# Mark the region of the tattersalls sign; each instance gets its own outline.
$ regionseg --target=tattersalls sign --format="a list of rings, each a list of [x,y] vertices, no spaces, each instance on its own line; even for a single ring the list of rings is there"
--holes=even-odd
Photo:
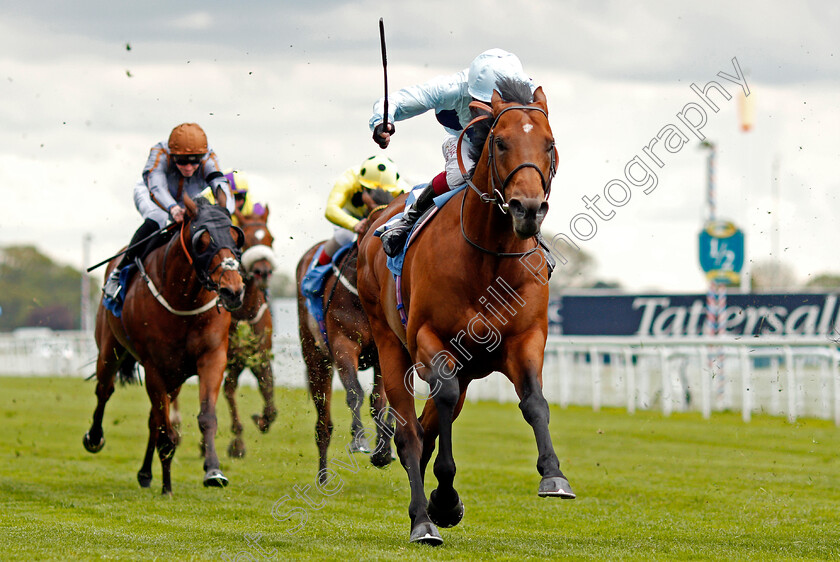
[[[625,336],[658,337],[700,336],[704,334],[705,314],[705,295],[627,295],[605,296],[565,296],[554,299],[549,304],[550,334],[589,336]],[[840,308],[837,294],[823,293],[804,293],[800,294],[727,294],[727,304],[722,318],[723,334],[741,336],[830,336],[836,323],[840,331]]]

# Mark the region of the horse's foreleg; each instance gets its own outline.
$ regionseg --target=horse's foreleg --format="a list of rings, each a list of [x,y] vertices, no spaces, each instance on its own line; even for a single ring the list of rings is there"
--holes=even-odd
[[[306,366],[309,392],[316,410],[315,438],[319,456],[318,472],[319,478],[326,477],[325,469],[327,468],[327,453],[333,429],[330,410],[330,404],[332,392],[332,365],[327,357],[323,355],[316,349],[313,338],[301,331],[301,343],[303,356]]]
[[[438,435],[439,449],[434,465],[434,471],[439,486],[430,494],[428,513],[432,522],[441,527],[451,527],[457,525],[463,517],[464,507],[454,486],[456,467],[452,450],[452,424],[462,403],[462,393],[457,375],[459,365],[446,357],[435,353],[443,348],[436,335],[421,329],[417,335],[418,350],[416,359],[431,367],[431,374],[428,379],[432,394],[433,406],[427,402],[420,420],[424,433],[424,445],[421,460],[421,470],[425,471],[426,465],[434,449],[434,434]]]
[[[530,346],[538,351],[526,356],[511,352],[505,372],[513,383],[520,400],[519,406],[525,420],[532,426],[538,449],[537,469],[542,477],[538,492],[540,497],[558,497],[572,500],[575,496],[568,481],[560,469],[558,459],[553,446],[549,430],[550,413],[548,404],[543,394],[541,377],[543,358],[542,351],[545,346],[538,343]],[[527,342],[512,342],[511,350],[528,350]]]
[[[224,380],[224,394],[230,410],[231,418],[231,429],[233,436],[228,448],[228,456],[235,458],[242,458],[245,454],[245,446],[242,438],[243,430],[243,426],[240,420],[235,396],[238,384],[239,377],[244,367],[237,362],[229,365],[229,368]]]
[[[270,358],[270,347],[266,352],[264,359],[260,364],[252,369],[257,379],[259,387],[264,403],[264,407],[262,416],[253,413],[252,418],[259,430],[263,433],[268,432],[270,426],[275,420],[277,416],[277,411],[274,402],[274,378]]]
[[[171,397],[168,417],[174,434],[174,442],[177,447],[180,443],[181,435],[180,431],[182,419],[180,413],[180,408],[176,392],[176,394]]]
[[[154,419],[153,413],[150,411],[148,422],[149,435],[148,440],[147,447],[142,466],[137,475],[138,481],[141,487],[146,488],[150,487],[152,480],[152,460],[157,438],[157,425]]]
[[[225,346],[216,349],[201,356],[197,362],[199,385],[200,411],[198,417],[198,425],[203,438],[205,454],[204,468],[205,472],[204,481],[204,486],[223,487],[228,484],[228,480],[220,469],[220,465],[215,446],[215,438],[217,427],[216,404],[223,377],[227,359]]]
[[[361,418],[361,408],[364,401],[364,393],[358,379],[358,361],[361,350],[359,344],[341,336],[333,339],[333,348],[337,371],[340,379],[346,391],[346,402],[351,412],[351,451],[369,453],[370,446],[366,437]]]
[[[376,446],[370,457],[371,463],[378,468],[385,468],[393,461],[391,442],[394,432],[395,417],[386,399],[381,369],[379,364],[378,357],[373,358],[373,388],[370,395],[371,415],[375,421],[376,429]]]
[[[411,497],[409,507],[409,515],[411,522],[410,542],[416,542],[439,546],[443,542],[437,529],[430,519],[427,510],[428,502],[425,494],[420,460],[423,446],[423,429],[417,419],[414,403],[415,399],[413,385],[405,383],[407,378],[412,376],[412,363],[401,342],[391,331],[386,322],[371,316],[370,321],[379,354],[380,364],[383,368],[383,379],[387,398],[398,422],[395,428],[394,441],[401,463],[406,471],[409,481]]]

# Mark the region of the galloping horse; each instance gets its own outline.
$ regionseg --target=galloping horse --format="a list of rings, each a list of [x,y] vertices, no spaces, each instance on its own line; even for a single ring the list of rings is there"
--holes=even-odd
[[[237,210],[235,215],[244,233],[245,239],[241,261],[245,284],[245,294],[243,306],[231,313],[230,342],[228,353],[227,373],[224,382],[224,394],[231,410],[231,428],[234,436],[228,448],[229,457],[242,457],[245,453],[245,446],[242,438],[243,426],[240,420],[235,398],[239,377],[247,365],[257,379],[264,402],[263,415],[253,414],[252,419],[262,433],[267,432],[277,415],[274,399],[274,381],[271,363],[273,326],[268,291],[268,282],[277,264],[272,248],[273,238],[267,226],[269,210],[266,206],[263,212],[243,215]],[[245,337],[235,332],[247,326]]]
[[[141,487],[149,487],[152,479],[151,458],[156,446],[162,467],[162,493],[171,495],[171,466],[177,436],[169,420],[169,402],[177,396],[184,381],[197,373],[199,380],[200,411],[198,421],[205,445],[204,485],[221,487],[229,482],[220,469],[214,442],[217,424],[215,406],[225,369],[230,319],[229,311],[242,306],[244,291],[238,258],[243,239],[242,231],[232,226],[230,216],[224,208],[224,195],[216,206],[202,198],[195,201],[184,195],[186,213],[178,235],[172,237],[166,245],[151,252],[144,260],[137,280],[127,288],[120,318],[105,310],[101,302],[97,314],[95,334],[99,352],[97,362],[97,403],[91,427],[84,437],[83,444],[88,451],[96,453],[105,445],[102,424],[105,406],[114,389],[114,377],[121,364],[131,356],[145,368],[145,385],[151,404],[149,419],[149,439],[143,465],[137,474]],[[110,263],[106,276],[116,264],[116,259]]]
[[[549,407],[542,393],[542,369],[547,333],[548,265],[536,238],[548,207],[547,199],[556,164],[554,139],[548,122],[546,97],[540,87],[532,94],[529,85],[501,79],[489,105],[473,102],[474,110],[482,114],[473,139],[481,154],[473,154],[476,164],[468,187],[454,197],[410,244],[402,269],[401,294],[408,318],[404,327],[396,308],[395,280],[388,268],[380,241],[372,235],[361,240],[358,280],[359,295],[368,315],[382,365],[386,395],[392,409],[407,422],[396,426],[395,445],[410,482],[411,541],[437,545],[443,543],[436,526],[451,527],[460,522],[465,509],[454,487],[455,465],[452,453],[452,424],[463,406],[469,382],[497,370],[514,384],[525,420],[532,426],[538,447],[537,469],[542,477],[537,495],[570,498],[575,496],[560,469],[548,429]],[[430,385],[431,400],[427,400],[418,421],[412,379],[414,371]],[[425,470],[439,437],[439,451],[433,467],[439,485],[427,501],[424,489]],[[393,205],[374,227],[391,217],[403,205]]]
[[[364,400],[364,393],[358,380],[358,371],[374,367],[373,388],[370,398],[371,412],[377,422],[377,444],[371,456],[371,464],[383,468],[391,462],[390,438],[392,434],[390,415],[386,414],[387,404],[382,386],[382,381],[377,352],[366,316],[359,300],[356,285],[356,263],[358,252],[358,245],[345,253],[333,267],[333,274],[326,281],[322,299],[328,343],[325,342],[317,323],[308,310],[301,289],[301,282],[322,241],[309,249],[300,260],[296,268],[299,326],[302,354],[306,365],[309,391],[316,408],[316,443],[319,453],[319,478],[324,475],[327,464],[327,453],[333,429],[330,406],[332,393],[333,367],[337,370],[340,379],[347,392],[346,401],[352,413],[351,430],[351,451],[370,452],[361,419],[361,407]],[[368,221],[374,220],[394,197],[386,190],[364,190],[362,197],[368,210]]]

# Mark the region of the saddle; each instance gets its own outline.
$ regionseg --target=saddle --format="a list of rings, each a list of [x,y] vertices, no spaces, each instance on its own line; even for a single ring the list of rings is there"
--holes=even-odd
[[[311,262],[301,282],[301,292],[305,298],[306,305],[310,313],[317,322],[325,342],[328,341],[326,332],[325,317],[325,312],[323,304],[324,287],[329,274],[347,252],[354,246],[355,242],[351,242],[339,248],[332,257],[331,263],[318,266],[318,259],[322,252],[325,244],[320,245],[314,254]]]
[[[455,195],[464,190],[467,186],[464,184],[434,198],[434,205],[422,215],[412,227],[402,251],[396,256],[387,258],[387,267],[395,278],[401,276],[401,272],[407,249],[416,237],[417,233],[428,224],[439,209]],[[378,228],[374,233],[375,236],[379,236],[388,230],[389,225],[396,221],[401,217],[403,213],[397,213],[386,223]],[[406,208],[413,202],[414,198],[410,197],[406,200]]]

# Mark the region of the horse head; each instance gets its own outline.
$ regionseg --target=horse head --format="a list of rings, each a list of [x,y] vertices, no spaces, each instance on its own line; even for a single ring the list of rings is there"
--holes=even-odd
[[[239,210],[235,211],[235,215],[244,235],[243,253],[241,261],[246,280],[253,278],[261,290],[265,291],[273,271],[279,265],[272,248],[273,244],[273,237],[267,225],[269,211],[268,207],[256,203],[253,213],[244,215]]]
[[[364,188],[361,193],[361,197],[366,209],[365,214],[366,224],[368,228],[375,219],[373,215],[378,215],[381,211],[385,210],[395,197],[391,192],[380,188]],[[366,230],[360,234],[360,238],[368,231]]]
[[[229,311],[239,308],[243,304],[244,290],[244,283],[239,271],[240,250],[244,242],[244,234],[239,228],[232,225],[230,215],[224,206],[223,197],[214,205],[202,197],[195,200],[184,194],[184,202],[186,210],[184,223],[181,230],[181,240],[198,279],[204,288],[217,293],[222,306]]]
[[[474,111],[492,120],[480,158],[474,159],[478,163],[473,178],[486,180],[490,194],[482,200],[496,202],[504,212],[509,210],[512,220],[513,231],[518,238],[526,239],[536,235],[548,210],[547,200],[555,171],[557,158],[554,138],[549,124],[546,98],[540,86],[532,95],[528,84],[511,79],[500,79],[499,89],[494,91],[490,107],[477,101],[470,105]]]

